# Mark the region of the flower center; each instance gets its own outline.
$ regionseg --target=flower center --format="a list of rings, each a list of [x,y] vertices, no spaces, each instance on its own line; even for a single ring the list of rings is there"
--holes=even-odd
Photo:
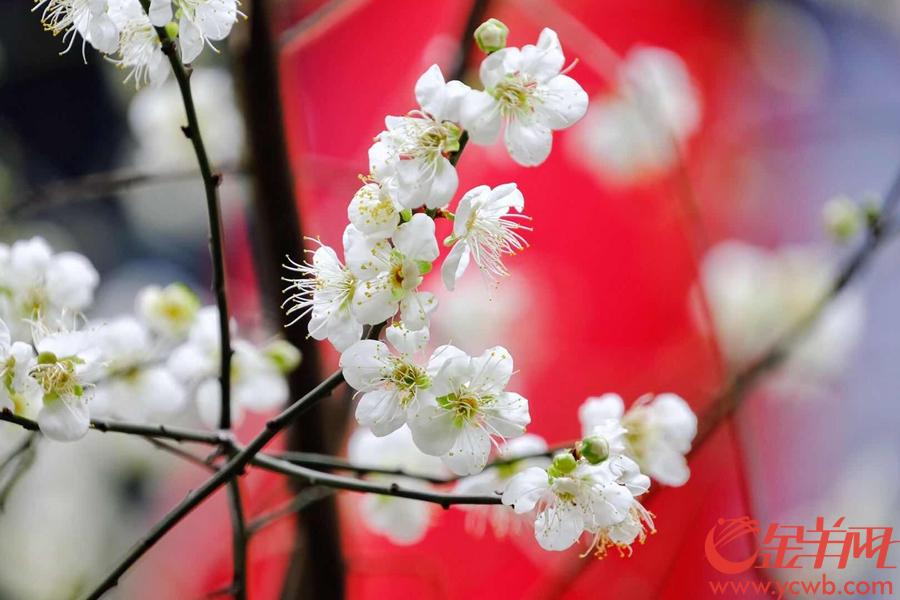
[[[533,111],[534,94],[537,88],[537,82],[519,73],[507,74],[504,80],[497,84],[490,92],[500,105],[500,113],[505,117],[525,115]]]
[[[401,404],[405,407],[414,399],[418,391],[422,389],[427,389],[431,384],[430,378],[425,370],[413,364],[400,360],[396,360],[393,370],[390,376],[390,380],[397,388],[403,392],[401,399]]]
[[[479,414],[482,404],[489,402],[492,398],[484,397],[480,397],[469,391],[465,390],[458,393],[450,394],[437,398],[438,404],[448,410],[455,413],[453,422],[456,427],[462,427],[465,423],[470,421]]]
[[[44,401],[49,402],[64,396],[82,396],[84,392],[83,386],[79,383],[75,373],[75,366],[82,361],[76,357],[57,358],[55,354],[48,352],[43,352],[38,355],[38,364],[32,368],[29,374],[40,385],[44,392]]]

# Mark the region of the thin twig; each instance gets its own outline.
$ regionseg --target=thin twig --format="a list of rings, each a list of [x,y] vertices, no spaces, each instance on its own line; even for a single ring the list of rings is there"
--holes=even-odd
[[[502,503],[499,495],[463,495],[403,487],[398,483],[381,484],[364,480],[325,473],[297,465],[260,453],[252,461],[254,465],[293,477],[298,477],[306,481],[311,485],[320,485],[342,490],[354,491],[412,499],[438,504],[445,508],[459,504],[491,505]]]
[[[232,581],[233,599],[238,600],[247,600],[247,543],[249,535],[246,529],[239,483],[239,479],[232,479],[227,486],[228,492],[229,507],[232,525],[233,574]]]
[[[156,172],[146,172],[130,168],[89,174],[70,179],[54,181],[33,189],[24,193],[19,201],[14,201],[6,210],[8,216],[19,217],[34,211],[109,195],[125,190],[169,183],[183,182],[196,178],[199,174],[198,169],[184,169]],[[220,168],[223,173],[246,174],[246,170],[236,165],[232,165]]]
[[[248,523],[246,528],[248,535],[252,536],[282,518],[299,512],[311,504],[334,494],[338,490],[322,486],[312,486],[304,489],[278,507],[258,516]]]
[[[178,442],[193,442],[217,445],[230,442],[231,438],[230,434],[223,432],[214,432],[162,425],[151,425],[101,419],[92,419],[90,425],[91,429],[105,433],[118,433],[170,440]],[[29,431],[39,431],[39,426],[36,421],[17,415],[8,409],[1,409],[0,414],[0,420],[18,425]]]
[[[151,437],[144,438],[154,446],[166,452],[183,459],[191,463],[213,472],[217,470],[215,466],[203,458],[174,445],[159,439]]]

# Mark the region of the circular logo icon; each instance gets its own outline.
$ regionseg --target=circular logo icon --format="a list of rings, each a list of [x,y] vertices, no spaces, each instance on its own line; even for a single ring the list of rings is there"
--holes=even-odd
[[[757,557],[757,551],[754,544],[754,549],[751,555],[741,559],[735,559],[730,556],[723,556],[723,549],[736,540],[747,535],[755,536],[759,532],[758,522],[745,516],[731,519],[718,518],[717,522],[708,532],[705,539],[704,548],[706,557],[711,566],[723,574],[737,574],[745,571],[754,565]]]

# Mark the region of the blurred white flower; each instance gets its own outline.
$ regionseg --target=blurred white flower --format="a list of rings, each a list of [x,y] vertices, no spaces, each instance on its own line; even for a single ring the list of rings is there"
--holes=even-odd
[[[221,409],[221,388],[218,380],[221,354],[218,318],[218,310],[214,305],[200,309],[186,342],[172,352],[167,363],[168,369],[184,384],[194,390],[198,412],[202,421],[211,428],[217,426]],[[231,413],[234,422],[240,422],[244,410],[255,412],[269,411],[285,403],[289,395],[288,386],[278,364],[253,345],[243,340],[232,339],[233,351],[231,377]]]
[[[463,101],[461,112],[462,124],[468,132],[472,143],[489,145],[495,141],[505,123],[505,143],[512,159],[523,166],[536,166],[545,161],[552,147],[552,132],[570,127],[584,115],[588,104],[588,96],[577,82],[561,72],[565,59],[556,33],[548,27],[541,31],[537,45],[527,45],[522,48],[507,47],[486,56],[480,67],[480,78],[486,90],[469,92]]]
[[[519,394],[504,391],[513,371],[513,359],[505,349],[499,346],[486,350],[480,357],[470,357],[454,346],[443,346],[434,351],[427,370],[432,374],[431,395],[420,398],[418,409],[409,418],[409,425],[416,445],[425,453],[440,457],[453,472],[462,475],[470,475],[480,472],[486,464],[492,443],[522,435],[530,421],[527,400]]]
[[[771,251],[735,241],[726,241],[715,246],[704,257],[701,267],[701,279],[720,348],[731,367],[745,366],[773,347],[791,328],[811,314],[828,290],[833,276],[833,264],[813,248],[789,247]],[[842,369],[861,335],[865,313],[865,307],[859,294],[849,291],[829,303],[808,333],[799,340],[780,375],[783,383],[812,384],[819,378],[831,376]]]
[[[137,145],[133,162],[141,168],[152,172],[182,170],[188,165],[193,165],[196,159],[190,142],[177,125],[184,122],[184,108],[176,81],[169,81],[164,85],[142,89],[133,98],[128,109],[128,121]],[[240,161],[244,146],[245,135],[242,117],[236,105],[234,86],[231,76],[225,69],[211,68],[196,68],[191,75],[192,93],[206,149],[213,163],[220,165],[234,165]],[[170,66],[164,56],[160,67],[167,74]]]
[[[624,59],[618,77],[616,90],[593,101],[582,124],[578,128],[572,144],[572,155],[592,171],[607,179],[622,183],[630,183],[645,177],[654,177],[666,172],[674,166],[679,156],[679,149],[699,128],[702,113],[700,92],[694,84],[684,61],[676,54],[663,48],[640,46],[631,50]]]
[[[155,334],[169,340],[179,340],[184,338],[188,333],[201,306],[200,301],[196,294],[185,285],[180,283],[173,283],[164,288],[154,285],[146,286],[139,291],[135,300],[135,312],[144,324]]]
[[[579,409],[583,437],[602,436],[610,443],[610,456],[622,453],[634,459],[640,466],[641,471],[663,484],[673,486],[683,486],[691,475],[685,456],[690,450],[692,441],[697,431],[697,418],[685,401],[677,395],[669,393],[642,397],[625,413],[623,400],[616,394],[608,393],[601,396],[588,398]]]
[[[456,169],[450,162],[448,156],[459,149],[461,130],[458,125],[460,105],[469,88],[459,81],[446,82],[438,66],[433,64],[417,81],[415,91],[421,110],[413,111],[404,117],[388,116],[385,120],[386,130],[379,134],[369,151],[370,173],[403,208],[414,208],[424,205],[430,208],[441,208],[449,203],[456,191],[458,184]]]
[[[471,257],[482,271],[489,277],[507,276],[509,273],[502,261],[503,255],[513,255],[527,247],[527,243],[518,231],[531,229],[518,222],[517,218],[528,219],[520,213],[524,207],[524,198],[514,182],[492,188],[488,186],[479,186],[466,193],[461,199],[456,210],[452,235],[443,243],[454,246],[442,264],[441,274],[447,289],[452,290],[468,266]]]
[[[99,280],[99,274],[85,257],[73,252],[54,253],[46,241],[39,237],[28,240],[19,240],[8,247],[0,243],[0,317],[8,324],[13,340],[31,341],[31,330],[34,324],[42,324],[53,329],[62,325],[64,317],[79,313],[90,305]]]
[[[418,290],[424,274],[428,273],[439,254],[435,233],[435,222],[425,214],[415,214],[409,221],[399,226],[390,241],[368,238],[351,225],[345,230],[344,239],[345,256],[348,267],[358,280],[355,293],[352,299],[353,313],[360,322],[373,325],[385,321],[395,315],[399,307],[403,325],[412,331],[428,326],[428,314],[437,306],[433,294]]]
[[[94,416],[107,415],[139,421],[172,416],[183,408],[186,396],[183,386],[165,366],[154,362],[158,360],[154,342],[145,327],[133,317],[123,317],[106,324],[97,331],[97,344],[102,353],[104,365],[104,377],[97,385],[93,395],[91,411]]]
[[[547,468],[551,462],[550,456],[534,456],[547,452],[548,447],[544,439],[539,436],[527,433],[519,437],[509,440],[498,458],[504,462],[496,466],[489,467],[480,473],[462,478],[455,484],[454,493],[465,495],[488,495],[501,494],[513,476],[531,467]],[[495,536],[501,537],[518,532],[523,521],[521,517],[504,506],[492,505],[483,506],[475,505],[458,505],[467,512],[466,525],[469,530],[480,535],[489,524]],[[520,457],[526,457],[519,460],[513,460]]]
[[[398,325],[391,325],[386,332],[387,339],[398,352],[393,354],[386,343],[375,340],[360,340],[341,354],[340,365],[347,383],[361,394],[355,415],[360,425],[370,427],[375,436],[384,436],[403,426],[407,420],[407,413],[416,411],[420,399],[430,394],[431,380],[426,368],[416,363],[412,355],[423,348],[428,339],[428,330],[424,328],[416,332],[411,332]]]
[[[444,474],[441,463],[437,458],[426,455],[417,449],[407,429],[399,429],[385,436],[377,437],[368,430],[360,427],[351,436],[348,447],[348,458],[355,464],[371,467],[402,469],[413,474],[438,477]],[[433,516],[433,508],[427,503],[404,498],[368,494],[359,499],[362,505],[361,516],[370,529],[387,537],[396,544],[407,545],[416,543],[424,537]],[[429,484],[419,479],[397,476],[372,474],[369,478],[378,481],[395,483],[409,489],[429,489]]]
[[[593,550],[601,557],[610,545],[626,550],[635,541],[644,537],[647,529],[653,530],[652,517],[634,497],[647,491],[649,480],[641,475],[634,463],[625,458],[593,465],[583,459],[577,460],[570,454],[556,455],[549,468],[531,467],[513,477],[503,494],[502,501],[520,514],[536,511],[535,536],[541,547],[547,550],[565,550],[578,541],[585,532],[593,536],[589,552]]]

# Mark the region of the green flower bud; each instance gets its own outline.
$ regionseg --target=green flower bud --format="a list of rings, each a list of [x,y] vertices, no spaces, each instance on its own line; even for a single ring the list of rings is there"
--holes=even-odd
[[[179,27],[177,23],[172,21],[163,26],[166,32],[170,39],[174,39],[178,37]]]
[[[830,235],[838,242],[845,242],[856,236],[860,229],[863,221],[863,212],[858,205],[845,196],[839,196],[828,201],[824,206],[823,215],[825,226]]]
[[[474,36],[476,42],[479,48],[484,52],[488,54],[492,53],[506,47],[509,29],[504,23],[494,18],[490,18],[479,26],[475,31]]]
[[[562,453],[555,456],[551,465],[547,473],[552,477],[561,477],[569,474],[574,471],[577,465],[577,461],[573,455],[569,453]]]
[[[581,441],[578,446],[578,453],[587,460],[590,464],[595,465],[605,461],[609,456],[609,444],[607,440],[600,436],[591,436]]]

